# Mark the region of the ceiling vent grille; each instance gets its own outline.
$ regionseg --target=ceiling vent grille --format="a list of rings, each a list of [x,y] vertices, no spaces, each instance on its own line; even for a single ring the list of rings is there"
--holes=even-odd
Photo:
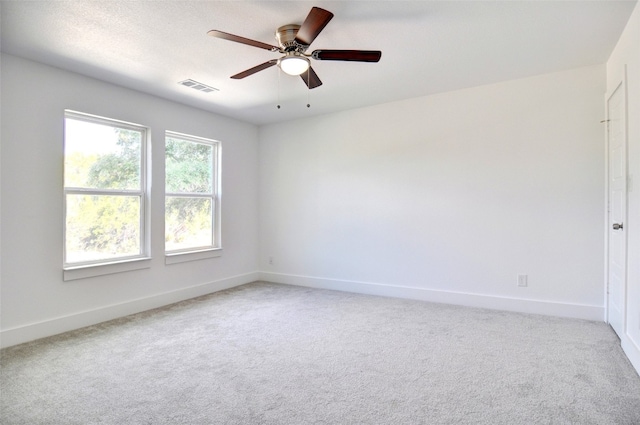
[[[177,84],[185,85],[183,86],[189,87],[202,92],[209,93],[217,91],[219,91],[219,89],[212,87],[194,80],[190,79],[186,79],[186,80],[181,81]]]

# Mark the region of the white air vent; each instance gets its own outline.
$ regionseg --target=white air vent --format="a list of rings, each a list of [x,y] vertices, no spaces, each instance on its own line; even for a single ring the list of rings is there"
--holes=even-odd
[[[220,90],[218,89],[196,81],[191,79],[186,79],[188,80],[181,81],[177,84],[180,84],[203,92],[208,93]]]

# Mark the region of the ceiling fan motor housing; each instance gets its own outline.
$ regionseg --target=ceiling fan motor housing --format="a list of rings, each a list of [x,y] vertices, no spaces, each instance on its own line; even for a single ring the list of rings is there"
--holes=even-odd
[[[294,51],[302,53],[308,49],[308,45],[301,44],[295,40],[297,33],[301,26],[294,24],[289,24],[279,27],[277,30],[275,36],[278,43],[285,52],[290,52]]]

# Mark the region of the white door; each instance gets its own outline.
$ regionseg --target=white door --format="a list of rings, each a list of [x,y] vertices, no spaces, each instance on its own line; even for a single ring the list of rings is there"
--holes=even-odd
[[[624,331],[626,278],[627,240],[627,225],[626,221],[627,207],[627,162],[625,122],[626,111],[625,86],[622,82],[607,99],[608,169],[608,199],[609,203],[608,226],[608,264],[607,315],[609,323],[618,335],[622,335]]]

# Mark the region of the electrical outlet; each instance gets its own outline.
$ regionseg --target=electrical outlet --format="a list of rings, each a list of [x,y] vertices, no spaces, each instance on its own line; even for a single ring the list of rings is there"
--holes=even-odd
[[[521,287],[527,287],[528,285],[528,275],[524,274],[520,274],[519,276],[518,274],[518,286]]]
[[[274,264],[273,257],[269,257],[268,259],[268,263],[269,265],[273,265]]]

